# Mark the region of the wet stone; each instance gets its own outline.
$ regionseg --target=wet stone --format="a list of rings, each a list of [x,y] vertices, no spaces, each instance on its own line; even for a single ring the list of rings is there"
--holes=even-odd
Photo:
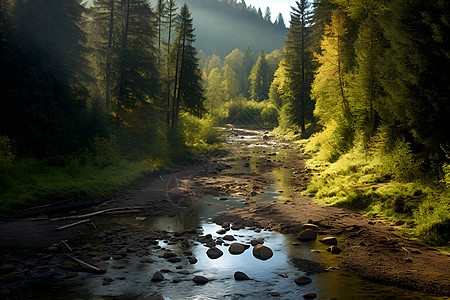
[[[182,279],[178,277],[174,277],[176,278],[173,278],[172,282],[174,283],[178,283],[182,282]]]
[[[314,293],[305,293],[307,294],[303,294],[302,297],[305,299],[316,299],[317,297],[318,296]]]
[[[234,273],[234,279],[239,281],[246,280],[250,280],[250,279],[245,273],[241,272],[240,273],[239,271]]]
[[[233,237],[235,236],[230,235],[226,235],[221,239],[228,241],[234,241],[237,240]]]
[[[256,239],[251,240],[251,242],[250,242],[252,246],[256,246],[258,244],[264,244],[264,238],[260,238]]]
[[[199,261],[194,257],[188,257],[188,260],[190,264],[195,264]]]
[[[228,231],[227,230],[223,228],[218,230],[215,232],[218,234],[224,234]]]
[[[190,272],[186,270],[183,270],[176,273],[178,273],[184,275],[189,275],[190,273]]]
[[[320,242],[330,246],[333,245],[337,245],[337,239],[334,237],[328,237],[321,239]]]
[[[176,263],[181,262],[181,258],[179,257],[172,257],[166,260],[169,262],[174,263]]]
[[[167,258],[172,258],[177,256],[176,253],[170,252],[165,252],[162,256],[162,258],[169,259]]]
[[[246,248],[243,244],[237,243],[232,243],[228,249],[230,254],[237,255],[242,254],[246,249]]]
[[[207,255],[210,259],[216,259],[222,256],[223,254],[223,252],[219,249],[215,247],[213,247],[209,249],[208,248]]]
[[[201,276],[195,276],[193,279],[194,282],[199,285],[205,284],[209,282],[209,279],[205,278],[207,277]]]
[[[310,284],[312,282],[311,278],[308,277],[303,275],[300,275],[294,280],[297,285],[301,285]]]
[[[297,240],[302,241],[300,242],[305,242],[312,241],[316,240],[317,236],[317,232],[311,229],[306,229],[299,233],[298,237],[297,235]]]
[[[164,276],[159,272],[155,272],[151,280],[153,282],[160,282],[164,280]]]
[[[265,246],[258,244],[253,249],[253,256],[258,259],[262,260],[266,260],[270,259],[273,255],[273,253],[271,249]]]
[[[339,247],[335,246],[331,246],[326,250],[329,252],[333,254],[340,254],[342,251]]]

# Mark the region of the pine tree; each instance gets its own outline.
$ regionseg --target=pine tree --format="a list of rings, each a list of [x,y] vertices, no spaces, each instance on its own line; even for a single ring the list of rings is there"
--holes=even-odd
[[[348,126],[351,126],[352,120],[352,114],[350,104],[348,100],[348,77],[345,71],[344,54],[344,40],[347,32],[345,25],[346,18],[344,12],[334,9],[330,25],[325,26],[325,31],[321,45],[321,54],[317,54],[317,60],[320,66],[317,70],[312,87],[312,95],[316,102],[314,114],[321,118],[321,122],[325,124],[331,120],[343,117],[346,121]]]
[[[251,73],[249,77],[250,81],[250,89],[249,91],[251,99],[257,101],[267,100],[269,98],[268,95],[269,90],[272,79],[270,75],[269,65],[267,63],[265,57],[266,55],[262,49],[261,52],[256,63],[253,67]]]
[[[155,15],[146,0],[126,0],[121,2],[120,11],[120,16],[121,26],[119,35],[121,43],[119,50],[119,69],[118,80],[116,113],[119,121],[124,122],[123,118],[127,119],[134,111],[144,107],[155,97],[158,91],[158,74],[156,66],[156,62],[157,52],[155,48],[156,32],[155,27]]]
[[[286,72],[286,76],[288,80],[290,92],[286,106],[287,113],[289,117],[291,125],[296,125],[300,126],[302,133],[305,133],[305,121],[307,113],[307,107],[310,100],[309,95],[311,72],[311,62],[312,58],[309,49],[309,42],[310,34],[308,26],[310,20],[310,16],[308,12],[309,5],[307,0],[296,1],[296,7],[292,7],[291,18],[291,24],[285,44],[283,61]]]
[[[276,20],[274,24],[279,26],[283,28],[286,28],[286,25],[283,17],[281,13],[279,13]]]
[[[243,89],[244,97],[249,98],[250,96],[250,85],[251,83],[249,77],[254,64],[256,61],[254,53],[251,47],[247,47],[247,48],[244,53],[243,62]]]
[[[271,11],[269,7],[267,7],[265,11],[264,18],[265,21],[267,22],[271,22]]]
[[[178,128],[178,120],[181,109],[199,117],[205,112],[203,104],[204,101],[203,88],[201,84],[201,73],[198,67],[198,60],[196,56],[196,50],[193,45],[195,38],[192,18],[187,5],[185,3],[182,7],[177,17],[176,38],[176,42],[172,48],[175,58],[175,77],[173,90],[174,92],[174,102],[172,108],[172,118],[171,125],[173,129]]]
[[[177,8],[175,0],[168,0],[167,5],[167,9],[166,22],[168,34],[167,43],[166,72],[167,70],[166,85],[166,117],[167,127],[170,128],[171,115],[171,111],[172,103],[173,99],[171,99],[171,83],[172,85],[171,78],[171,69],[169,60],[170,58],[170,54],[172,42],[172,34],[175,23],[175,20]]]
[[[350,92],[352,100],[352,105],[355,116],[355,125],[357,130],[362,132],[366,143],[372,137],[376,130],[378,117],[376,111],[382,109],[380,100],[383,96],[383,92],[381,84],[381,68],[380,63],[384,49],[385,43],[382,31],[374,15],[370,15],[361,23],[359,31],[358,38],[355,43],[356,57],[356,65],[353,73]]]

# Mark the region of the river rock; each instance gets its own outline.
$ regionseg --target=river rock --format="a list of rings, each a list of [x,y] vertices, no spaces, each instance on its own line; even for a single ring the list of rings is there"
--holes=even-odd
[[[160,282],[164,280],[164,276],[159,272],[155,272],[151,280],[153,282]]]
[[[189,275],[190,273],[190,272],[186,270],[183,270],[176,273],[178,273],[184,275]]]
[[[225,222],[223,223],[222,224],[222,228],[229,228],[230,227],[230,223],[229,222]]]
[[[153,263],[154,261],[153,259],[149,257],[147,257],[140,259],[140,262],[143,263]]]
[[[221,239],[228,241],[234,241],[237,240],[233,237],[235,236],[230,235],[226,235]]]
[[[322,239],[321,238],[320,242],[330,246],[333,245],[337,245],[337,239],[334,237],[326,237]]]
[[[165,252],[162,256],[162,258],[168,259],[174,257],[178,256],[175,254],[177,253],[169,252]]]
[[[256,246],[258,244],[264,244],[264,238],[260,238],[256,239],[251,240],[251,242],[250,242],[252,246]]]
[[[182,279],[178,277],[175,277],[175,279],[174,277],[172,281],[175,283],[183,282],[182,281]]]
[[[262,260],[266,260],[270,259],[273,255],[273,253],[271,249],[265,246],[258,244],[253,249],[253,256],[258,259]]]
[[[302,242],[305,242],[312,241],[316,240],[317,236],[317,232],[311,229],[307,229],[302,231],[301,231],[297,237],[297,241],[298,240]]]
[[[245,273],[241,272],[237,271],[239,272],[235,272],[234,275],[234,279],[239,281],[242,280],[250,280],[250,279]]]
[[[302,295],[304,299],[316,299],[317,297],[318,296],[314,293],[306,293],[308,294],[304,294]]]
[[[242,254],[246,249],[244,245],[239,243],[232,243],[229,248],[229,253],[235,255]]]
[[[223,228],[218,230],[215,232],[218,234],[224,234],[228,231],[227,230]]]
[[[210,280],[203,276],[195,276],[193,279],[194,282],[199,285],[208,283],[209,281]]]
[[[223,252],[219,249],[217,247],[213,247],[209,249],[208,248],[207,255],[210,259],[216,259],[222,256],[223,254]]]
[[[189,257],[187,258],[190,264],[195,264],[199,261],[194,257]]]
[[[340,254],[342,251],[339,247],[335,246],[331,246],[326,250],[329,252],[333,254]]]
[[[215,247],[216,246],[216,242],[215,241],[211,241],[207,243],[206,244],[205,246],[209,248]]]
[[[175,263],[181,262],[181,258],[176,256],[177,257],[172,257],[167,260],[168,262]]]
[[[308,277],[303,275],[300,275],[294,280],[297,285],[301,285],[310,284],[312,282],[311,278]]]

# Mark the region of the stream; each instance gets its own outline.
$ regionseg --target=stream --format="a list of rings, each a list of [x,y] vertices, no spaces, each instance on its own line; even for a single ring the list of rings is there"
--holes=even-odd
[[[328,246],[317,241],[298,244],[295,235],[279,233],[259,228],[232,228],[225,233],[234,237],[236,241],[222,241],[224,234],[216,233],[223,226],[213,223],[213,217],[232,207],[245,208],[246,195],[231,197],[206,195],[202,198],[195,200],[193,206],[181,215],[171,216],[141,218],[134,216],[111,217],[112,225],[104,221],[100,216],[93,221],[101,225],[96,229],[84,236],[93,245],[100,245],[104,242],[97,233],[101,230],[112,230],[119,224],[132,233],[158,230],[172,232],[182,229],[192,233],[185,233],[180,239],[165,239],[157,240],[148,245],[150,256],[154,262],[142,262],[142,257],[130,253],[123,258],[111,257],[108,261],[107,274],[99,275],[80,272],[78,276],[61,281],[47,281],[23,290],[17,295],[17,299],[242,299],[303,299],[302,294],[315,293],[319,299],[446,299],[442,297],[433,297],[423,293],[375,283],[362,279],[355,275],[337,268],[340,258],[346,255],[345,251],[338,255],[329,254],[326,250]],[[238,135],[229,137],[227,142],[233,151],[230,157],[223,159],[231,166],[223,173],[270,174],[274,183],[253,199],[260,202],[286,201],[296,188],[290,179],[290,171],[285,166],[293,150],[273,144],[251,131],[240,131]],[[227,244],[235,242],[250,245],[250,240],[264,238],[264,245],[273,250],[273,256],[267,260],[260,260],[253,256],[251,247],[238,256],[229,253]],[[326,272],[308,275],[312,279],[312,283],[305,285],[296,285],[293,279],[304,273],[296,269],[291,261],[294,257],[325,264],[328,268]],[[199,240],[199,236],[206,237],[209,233],[217,243],[216,247],[223,251],[223,256],[211,260],[206,253],[208,247]],[[172,264],[160,256],[169,251],[175,253],[182,260]],[[252,280],[236,281],[233,276],[236,271],[244,272]],[[203,276],[211,280],[203,285],[197,285],[191,279],[197,275]],[[161,270],[165,280],[157,283],[150,280],[155,272]],[[187,257],[195,257],[197,262],[192,264]],[[174,283],[173,278],[181,278],[180,282]],[[343,246],[343,242],[338,236],[338,244]],[[267,153],[271,154],[269,164],[267,160]]]

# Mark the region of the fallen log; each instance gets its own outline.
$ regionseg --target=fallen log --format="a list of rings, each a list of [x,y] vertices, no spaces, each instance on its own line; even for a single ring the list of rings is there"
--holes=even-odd
[[[62,226],[58,227],[57,230],[61,230],[65,229],[78,225],[85,223],[90,222],[90,219],[85,219],[87,220],[82,220],[77,222]]]
[[[131,210],[139,209],[143,209],[148,207],[150,206],[138,206],[134,207],[120,207],[107,209],[90,213],[81,215],[75,215],[63,217],[55,218],[54,218],[49,221],[57,221],[75,219],[80,219],[84,218],[98,215],[106,213],[112,211]]]
[[[74,261],[80,265],[84,267],[91,272],[97,274],[102,274],[106,273],[106,270],[103,270],[99,268],[89,264],[79,259],[68,254],[66,255],[71,258]]]

